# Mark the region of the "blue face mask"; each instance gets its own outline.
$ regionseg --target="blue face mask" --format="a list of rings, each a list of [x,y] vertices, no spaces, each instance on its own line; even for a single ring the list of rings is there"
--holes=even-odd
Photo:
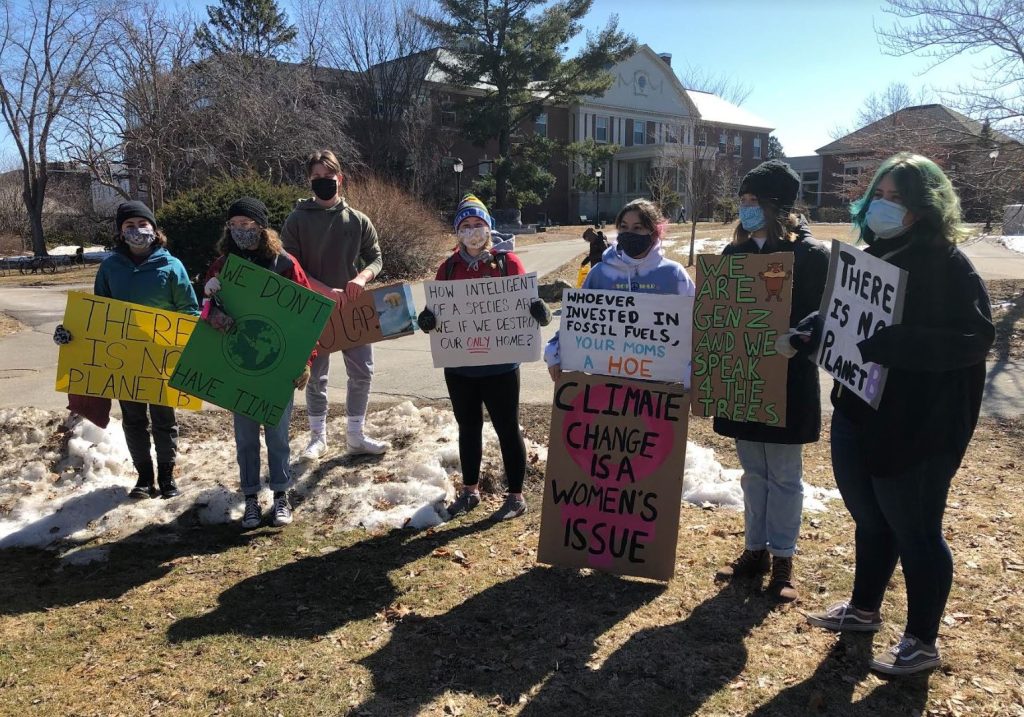
[[[908,231],[910,227],[902,224],[907,211],[904,206],[881,198],[872,199],[865,216],[865,222],[868,228],[880,239],[887,239],[897,237]]]
[[[765,218],[763,209],[759,206],[741,206],[739,209],[739,219],[744,230],[751,233],[765,227]]]

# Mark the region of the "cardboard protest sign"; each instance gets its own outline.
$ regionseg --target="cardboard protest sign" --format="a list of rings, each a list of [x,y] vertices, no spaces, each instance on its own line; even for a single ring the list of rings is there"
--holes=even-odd
[[[820,310],[824,323],[816,362],[849,389],[876,409],[880,403],[888,372],[887,368],[862,360],[857,344],[884,327],[900,323],[905,299],[907,272],[883,260],[842,242],[833,240],[828,278]]]
[[[196,317],[175,312],[73,291],[68,296],[63,324],[73,337],[73,341],[60,347],[55,390],[77,395],[133,401],[197,410],[201,408],[201,400],[168,386],[168,381],[197,322]]]
[[[673,577],[688,426],[688,398],[681,384],[626,380],[564,371],[556,384],[552,416],[538,552],[538,561],[571,567],[589,567],[619,574],[667,580]]]
[[[793,263],[792,252],[765,254],[697,255],[697,287],[693,319],[693,381],[692,402],[694,415],[721,417],[736,421],[753,422],[785,427],[788,359],[774,350],[775,339],[789,329]]]
[[[169,385],[189,392],[222,407],[270,426],[276,426],[294,391],[293,380],[299,376],[334,306],[332,301],[283,277],[231,254],[221,270],[219,296],[227,312],[235,321],[231,329],[223,333],[199,321],[176,367]]]
[[[365,290],[357,299],[337,303],[318,342],[318,350],[332,352],[412,334],[415,329],[415,309],[410,286],[402,283]],[[335,290],[310,276],[310,284],[316,291],[334,302],[336,298]]]
[[[542,350],[538,323],[529,313],[530,303],[537,298],[537,274],[530,274],[480,279],[424,282],[426,305],[437,317],[437,327],[430,334],[434,367],[453,367],[536,361],[540,359]]]
[[[647,380],[679,382],[689,387],[693,298],[684,296],[597,290],[568,290],[564,291],[559,343],[562,369]]]

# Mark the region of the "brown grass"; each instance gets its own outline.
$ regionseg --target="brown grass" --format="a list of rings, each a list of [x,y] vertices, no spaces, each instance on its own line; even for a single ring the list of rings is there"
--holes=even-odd
[[[178,525],[150,529],[112,546],[109,563],[62,569],[49,552],[10,550],[0,553],[0,688],[4,714],[529,715],[1011,715],[1024,713],[1024,670],[1020,669],[1024,516],[1016,509],[1024,497],[1017,474],[1024,459],[1024,422],[983,420],[951,493],[945,529],[957,560],[957,573],[941,635],[946,666],[930,676],[884,682],[866,672],[870,638],[844,639],[806,626],[800,610],[817,608],[849,594],[852,563],[852,523],[838,501],[827,514],[805,514],[796,566],[802,600],[794,606],[776,607],[755,589],[715,585],[711,574],[741,549],[742,517],[738,511],[683,509],[675,579],[669,585],[535,565],[539,495],[538,472],[526,487],[533,511],[523,519],[493,526],[482,519],[497,498],[467,517],[431,531],[336,532],[330,520],[315,521],[300,509],[291,528],[240,533],[232,527],[195,527],[186,513]],[[883,608],[886,626],[873,647],[882,649],[895,639],[906,613],[901,578],[896,575]],[[832,485],[826,442],[806,447],[806,479],[815,485]],[[714,435],[707,419],[691,424],[691,440],[717,448],[721,460],[736,465],[730,441]],[[522,421],[534,439],[547,438],[549,407],[526,406]],[[230,434],[222,417],[198,413],[184,430]]]
[[[0,286],[54,286],[68,284],[92,284],[98,269],[99,264],[88,264],[83,266],[60,266],[55,274],[40,273],[32,274],[22,274],[16,269],[5,269],[0,275]]]
[[[4,337],[18,332],[25,328],[23,324],[12,317],[4,313],[0,313],[0,337]]]

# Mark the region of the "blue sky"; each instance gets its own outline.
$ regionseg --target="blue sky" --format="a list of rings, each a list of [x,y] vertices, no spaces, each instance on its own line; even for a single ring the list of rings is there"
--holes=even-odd
[[[808,154],[831,141],[829,130],[838,125],[850,127],[858,109],[870,92],[883,90],[891,82],[903,82],[915,91],[922,87],[942,89],[972,82],[971,71],[978,58],[960,58],[921,75],[929,64],[921,58],[885,56],[880,49],[874,27],[891,25],[895,17],[883,12],[881,0],[628,0],[596,0],[586,23],[588,29],[600,29],[611,14],[619,14],[620,27],[657,52],[672,52],[674,68],[689,64],[737,78],[753,90],[743,106],[773,124],[788,157]]]
[[[744,106],[774,126],[788,156],[808,154],[831,141],[829,131],[838,126],[850,126],[857,110],[871,92],[883,90],[890,82],[905,82],[914,92],[922,87],[945,90],[959,83],[970,84],[975,57],[960,58],[924,73],[928,63],[919,57],[891,57],[883,54],[877,42],[874,25],[889,26],[895,18],[883,12],[881,0],[627,0],[597,0],[584,25],[591,30],[602,28],[611,14],[619,14],[620,26],[657,52],[672,52],[674,68],[695,65],[709,72],[735,77],[753,89]],[[177,6],[189,6],[201,17],[205,17],[206,0],[173,0]],[[0,156],[14,151],[5,129],[0,127]],[[279,3],[294,17],[289,0]]]

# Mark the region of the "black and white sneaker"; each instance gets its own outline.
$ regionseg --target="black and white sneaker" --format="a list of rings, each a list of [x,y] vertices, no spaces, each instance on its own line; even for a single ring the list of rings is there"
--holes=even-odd
[[[528,509],[525,499],[521,496],[508,495],[500,508],[492,514],[491,519],[495,521],[501,521],[510,520],[524,515]]]
[[[261,509],[257,495],[246,496],[245,508],[241,522],[241,526],[245,529],[252,529],[260,526],[262,521],[262,516]]]
[[[274,500],[272,510],[272,525],[275,527],[282,527],[291,524],[293,519],[291,507],[286,492],[274,493]]]
[[[904,635],[899,643],[886,652],[875,656],[870,662],[870,668],[876,671],[887,675],[898,676],[907,675],[932,669],[939,666],[941,662],[936,645],[928,645],[910,635]]]

